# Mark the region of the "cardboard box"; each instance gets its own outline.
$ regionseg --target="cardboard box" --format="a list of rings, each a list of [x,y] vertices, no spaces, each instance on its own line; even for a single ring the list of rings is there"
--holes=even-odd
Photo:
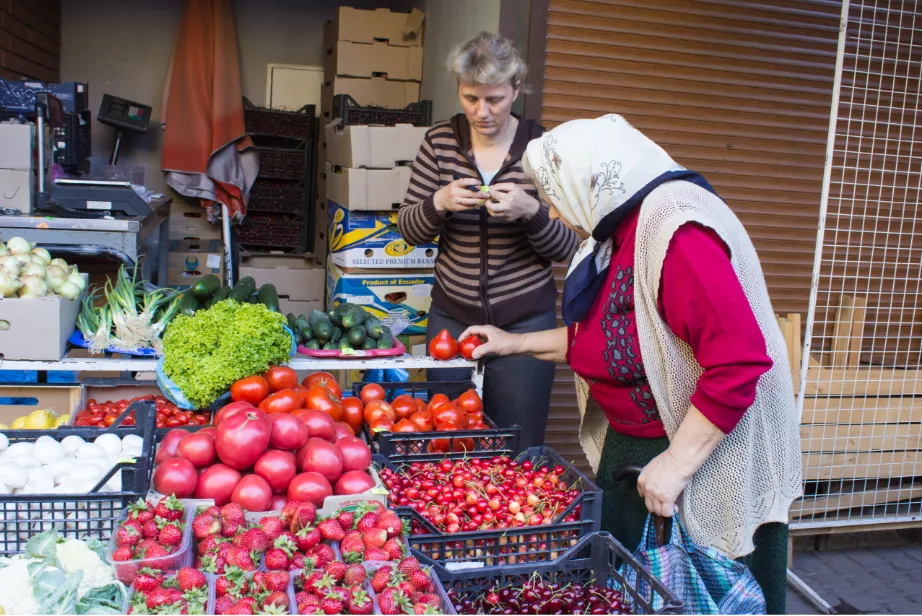
[[[199,241],[220,240],[222,235],[221,225],[209,223],[205,211],[198,203],[184,201],[180,195],[171,190],[170,195],[173,199],[170,212],[170,240],[188,240]]]
[[[301,301],[295,300],[280,296],[280,311],[284,314],[291,313],[295,315],[308,315],[311,311],[316,310],[324,311],[324,300]]]
[[[17,170],[30,170],[35,168],[33,153],[33,147],[36,137],[36,127],[31,124],[20,124],[5,122],[0,124],[0,169]]]
[[[329,39],[371,44],[374,40],[385,41],[394,46],[403,46],[422,47],[422,35],[424,12],[414,8],[410,13],[393,12],[387,9],[363,10],[347,7],[340,7],[336,18],[326,25],[325,34]]]
[[[406,195],[411,175],[411,168],[404,166],[386,170],[355,169],[344,167],[335,167],[327,162],[327,198],[347,209],[355,211],[385,211],[399,208]]]
[[[67,340],[75,330],[76,319],[81,307],[85,292],[73,300],[58,296],[50,296],[29,299],[21,298],[0,298],[0,323],[5,322],[5,328],[0,333],[0,356],[8,360],[31,360],[58,361],[63,358],[67,347]],[[84,273],[84,280],[88,278]]]
[[[273,254],[249,254],[245,255],[241,255],[241,267],[248,267],[256,269],[264,269],[280,267],[290,269],[301,270],[314,268],[316,265],[312,259],[303,255]]]
[[[410,81],[392,81],[382,77],[364,78],[335,76],[323,84],[321,100],[325,119],[330,119],[333,106],[333,97],[337,94],[349,94],[361,107],[378,107],[392,109],[402,109],[411,103],[418,102],[420,93],[420,83]]]
[[[0,169],[0,207],[11,208],[27,214],[32,212],[34,200],[35,173],[30,170],[22,170]]]
[[[320,267],[314,267],[303,269],[294,269],[280,266],[264,268],[258,268],[244,265],[240,267],[240,277],[251,276],[255,280],[257,288],[264,284],[274,284],[280,297],[284,296],[290,300],[301,301],[315,301],[322,302],[324,298],[325,270]]]
[[[438,249],[437,241],[420,246],[409,245],[403,238],[397,227],[397,211],[373,212],[350,211],[331,201],[329,205],[328,240],[331,261],[343,269],[425,269],[434,267]]]
[[[169,286],[182,288],[190,286],[208,274],[216,274],[223,282],[224,272],[224,255],[222,243],[217,240],[204,241],[188,240],[173,241],[170,244],[170,252],[168,260],[167,282]]]
[[[332,308],[344,302],[360,305],[367,311],[376,316],[393,329],[400,330],[402,325],[407,325],[406,329],[397,333],[416,334],[425,334],[431,302],[431,294],[434,278],[432,271],[414,272],[383,272],[347,273],[332,263],[327,264],[327,308]]]
[[[0,386],[0,423],[10,426],[17,418],[27,415],[36,410],[51,410],[60,415],[73,415],[78,408],[82,397],[82,387],[77,384],[50,385],[4,384]]]
[[[415,160],[421,145],[429,128],[403,124],[390,127],[357,125],[344,127],[333,122],[325,127],[327,143],[327,161],[337,167],[391,169],[402,163],[411,163]]]
[[[343,41],[335,41],[326,50],[324,65],[325,78],[328,80],[337,75],[368,78],[382,76],[390,80],[405,81],[422,81],[423,51],[421,47],[405,47],[393,46],[381,41],[370,43],[358,43]]]

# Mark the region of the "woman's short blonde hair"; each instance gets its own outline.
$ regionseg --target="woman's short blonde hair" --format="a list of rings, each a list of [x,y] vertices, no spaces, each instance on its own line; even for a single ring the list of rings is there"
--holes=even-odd
[[[514,87],[521,86],[527,76],[527,67],[519,53],[509,40],[498,34],[487,32],[482,32],[472,38],[456,46],[449,55],[447,61],[447,68],[457,79],[459,83],[479,85],[496,85],[510,82]]]

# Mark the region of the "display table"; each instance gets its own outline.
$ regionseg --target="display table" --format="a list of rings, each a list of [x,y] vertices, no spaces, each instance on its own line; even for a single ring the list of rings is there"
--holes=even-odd
[[[143,220],[125,219],[82,219],[35,215],[27,216],[0,216],[0,236],[5,241],[12,237],[19,236],[46,248],[56,245],[77,247],[81,254],[92,256],[99,254],[99,248],[119,253],[136,264],[143,256],[141,276],[161,286],[166,286],[169,239],[169,220],[172,198],[163,197],[151,203],[152,214]]]
[[[341,359],[320,359],[297,356],[290,359],[288,365],[295,370],[308,372],[362,369],[398,369],[469,368],[472,372],[471,379],[478,393],[482,395],[483,387],[483,363],[459,359],[448,361],[440,361],[427,357],[405,355],[400,357],[358,358],[345,360]],[[42,373],[61,371],[72,372],[155,372],[158,359],[130,358],[88,358],[67,358],[57,361],[0,360],[0,370],[39,371],[39,381],[44,381]]]

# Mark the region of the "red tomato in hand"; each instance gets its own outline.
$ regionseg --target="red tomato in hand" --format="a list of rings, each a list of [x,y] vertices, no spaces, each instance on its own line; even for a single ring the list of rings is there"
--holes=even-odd
[[[259,375],[255,375],[236,381],[230,388],[231,397],[234,402],[241,401],[245,401],[257,405],[265,399],[269,393],[269,385],[265,378]]]
[[[317,372],[308,376],[302,383],[307,389],[319,386],[324,387],[330,391],[332,397],[342,399],[342,390],[333,375],[327,372]]]
[[[286,389],[293,389],[297,383],[297,376],[294,370],[290,368],[282,366],[274,366],[269,368],[265,376],[268,383],[270,392],[277,392]]]
[[[445,361],[453,359],[457,357],[459,353],[459,344],[450,334],[447,330],[443,330],[429,343],[429,352],[430,356],[438,360]]]
[[[460,353],[462,357],[469,360],[473,360],[473,350],[484,343],[478,336],[470,336],[460,342],[459,347]]]
[[[281,413],[290,413],[301,408],[301,397],[292,389],[283,389],[272,394],[259,405],[260,410],[263,410],[266,414]]]

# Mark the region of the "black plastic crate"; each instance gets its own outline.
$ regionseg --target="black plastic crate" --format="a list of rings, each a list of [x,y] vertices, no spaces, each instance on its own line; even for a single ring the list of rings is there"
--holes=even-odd
[[[308,187],[276,181],[258,181],[253,187],[250,194],[250,199],[247,207],[248,216],[253,212],[272,212],[303,215],[308,211]]]
[[[120,438],[128,434],[135,434],[143,438],[142,452],[146,454],[133,462],[116,465],[88,494],[66,495],[0,495],[0,527],[4,532],[0,533],[0,556],[9,556],[22,552],[31,535],[54,528],[64,537],[79,539],[94,537],[107,540],[115,529],[122,512],[128,505],[147,494],[151,483],[155,448],[155,407],[153,402],[135,402],[129,409],[135,410],[136,417],[145,416],[146,421],[139,421],[133,429],[120,427],[124,414],[108,429],[77,427],[62,427],[52,430],[20,430],[2,431],[10,443],[33,442],[42,436],[50,436],[59,441],[70,435],[79,436],[89,442],[106,433],[116,433]],[[117,473],[121,473],[121,492],[103,492],[104,485]]]
[[[347,93],[333,96],[333,119],[342,120],[342,125],[372,125],[393,126],[397,124],[411,124],[418,127],[430,126],[432,122],[432,102],[427,100],[416,103],[412,103],[403,109],[389,109],[373,107],[362,107]]]
[[[87,110],[80,113],[66,113],[64,126],[54,128],[54,140],[55,144],[54,161],[64,167],[70,169],[78,167],[82,162],[91,156],[91,112]]]
[[[274,137],[281,137],[307,141],[314,138],[314,131],[316,110],[314,105],[305,105],[296,111],[270,109],[254,105],[244,97],[244,116],[246,132],[250,135]]]
[[[433,567],[433,571],[442,582],[446,590],[462,596],[470,596],[494,589],[512,586],[520,586],[529,581],[536,575],[548,581],[564,585],[593,583],[621,591],[635,614],[682,614],[683,603],[668,589],[621,544],[606,532],[598,532],[585,536],[572,548],[555,561],[523,565],[510,565],[498,570],[461,570],[453,571],[424,557],[420,559]],[[629,580],[632,574],[636,574],[636,581]],[[454,606],[457,612],[460,606],[456,603]]]
[[[239,245],[253,251],[273,251],[302,252],[306,249],[307,229],[307,221],[301,217],[286,221],[272,222],[249,220],[249,215],[236,229],[237,236]]]
[[[440,460],[444,458],[482,457],[478,454],[515,456],[519,451],[519,442],[521,427],[497,428],[494,422],[484,413],[484,423],[490,427],[486,430],[462,430],[447,432],[424,432],[405,433],[383,432],[372,435],[367,426],[363,427],[367,441],[372,444],[373,451],[382,455],[395,464],[424,460]],[[475,387],[471,381],[447,381],[443,382],[389,382],[375,383],[384,389],[387,401],[391,402],[401,393],[416,398],[430,399],[440,392],[452,400]],[[358,396],[362,388],[370,383],[353,383],[353,395]],[[447,453],[434,452],[436,441]]]
[[[259,155],[260,166],[258,178],[263,179],[293,180],[300,181],[304,180],[308,174],[308,153],[306,149],[300,148],[291,149],[287,148],[263,147],[255,147]]]
[[[412,531],[409,540],[412,549],[437,563],[467,563],[473,567],[496,567],[556,560],[577,543],[579,539],[600,529],[602,506],[602,493],[600,488],[574,466],[566,462],[553,450],[547,447],[535,447],[526,450],[517,457],[518,461],[531,460],[534,465],[562,466],[566,469],[561,478],[569,486],[579,486],[581,492],[566,509],[559,513],[551,524],[457,533],[451,534],[438,529],[411,507],[390,505],[401,518],[410,522]],[[378,454],[373,455],[374,464],[395,470],[407,464],[395,464]],[[484,458],[496,455],[485,452],[475,452],[467,456]],[[575,515],[578,507],[579,512],[575,521],[565,521],[571,514]],[[426,456],[440,461],[445,456]],[[430,460],[413,459],[413,462]]]

